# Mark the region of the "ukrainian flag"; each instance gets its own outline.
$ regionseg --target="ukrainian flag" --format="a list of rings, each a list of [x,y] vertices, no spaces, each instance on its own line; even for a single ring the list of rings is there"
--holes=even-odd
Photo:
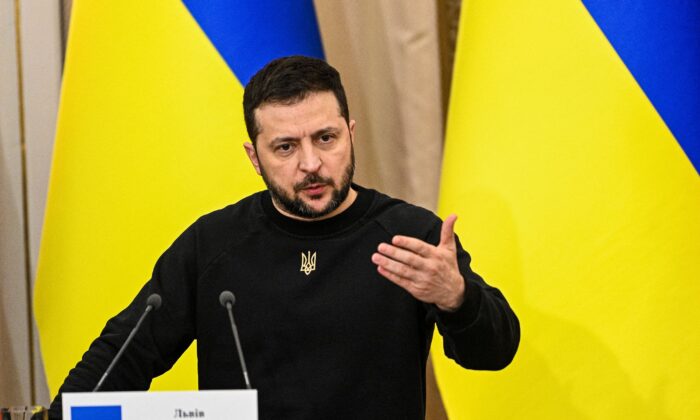
[[[450,105],[439,211],[459,213],[458,233],[474,256],[475,269],[504,291],[522,322],[521,348],[512,365],[503,372],[467,372],[438,356],[435,361],[438,380],[451,419],[696,419],[700,410],[700,327],[700,176],[700,3],[696,1],[514,0],[472,0],[463,3]]]
[[[323,53],[312,1],[257,0],[251,1],[214,0],[94,1],[74,0],[47,206],[40,254],[34,303],[46,373],[52,396],[110,317],[126,306],[148,278],[158,256],[198,216],[231,203],[264,187],[247,160],[242,145],[247,138],[242,115],[243,87],[255,71],[274,57],[295,54],[323,57]],[[195,351],[191,348],[172,371],[154,383],[157,389],[197,389]]]

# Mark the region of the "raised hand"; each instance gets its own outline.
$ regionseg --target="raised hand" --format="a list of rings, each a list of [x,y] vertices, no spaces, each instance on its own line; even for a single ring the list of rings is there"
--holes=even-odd
[[[379,273],[386,278],[404,289],[417,299],[427,303],[435,304],[442,311],[453,311],[459,308],[464,299],[465,287],[464,279],[458,269],[456,252],[457,250],[454,232],[454,226],[457,216],[453,214],[446,218],[442,225],[439,245],[434,246],[416,238],[398,235],[393,237],[391,244],[381,243],[378,247],[378,251],[372,255],[372,262],[376,264]]]

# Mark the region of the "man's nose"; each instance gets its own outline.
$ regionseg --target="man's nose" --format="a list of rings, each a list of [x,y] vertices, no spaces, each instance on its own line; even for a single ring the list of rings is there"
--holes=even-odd
[[[301,149],[299,165],[300,170],[309,173],[317,172],[321,168],[322,162],[320,156],[317,149],[311,145],[302,145]]]

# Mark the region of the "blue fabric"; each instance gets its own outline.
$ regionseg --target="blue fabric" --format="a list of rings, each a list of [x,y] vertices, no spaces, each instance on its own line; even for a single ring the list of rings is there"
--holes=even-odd
[[[71,416],[72,420],[122,420],[121,406],[75,406],[71,408]]]
[[[183,0],[183,2],[244,87],[254,73],[272,59],[290,55],[305,55],[323,59],[324,55],[315,12],[312,0]]]
[[[667,125],[695,167],[696,171],[700,171],[700,0],[582,0],[585,6]]]

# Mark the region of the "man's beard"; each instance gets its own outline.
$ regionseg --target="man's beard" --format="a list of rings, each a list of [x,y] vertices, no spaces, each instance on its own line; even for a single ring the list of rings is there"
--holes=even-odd
[[[332,178],[323,177],[315,173],[307,175],[304,180],[298,183],[293,186],[294,194],[293,196],[288,195],[281,187],[268,178],[261,164],[260,169],[262,178],[268,189],[274,202],[287,212],[293,215],[304,218],[311,219],[319,218],[327,215],[335,210],[344,202],[348,195],[354,174],[355,164],[354,149],[351,149],[351,163],[347,166],[338,188]],[[314,184],[322,184],[327,185],[333,188],[331,199],[323,209],[319,210],[315,210],[302,200],[297,194],[308,186]]]

